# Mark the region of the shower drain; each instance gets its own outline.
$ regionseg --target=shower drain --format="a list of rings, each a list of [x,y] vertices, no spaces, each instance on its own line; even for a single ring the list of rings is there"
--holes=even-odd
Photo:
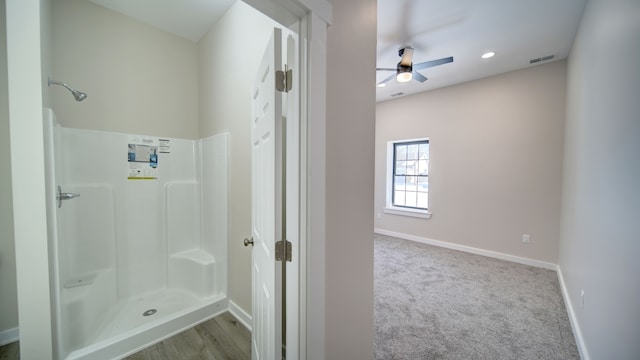
[[[158,311],[155,309],[151,309],[144,311],[142,315],[145,316],[150,316],[156,313]]]

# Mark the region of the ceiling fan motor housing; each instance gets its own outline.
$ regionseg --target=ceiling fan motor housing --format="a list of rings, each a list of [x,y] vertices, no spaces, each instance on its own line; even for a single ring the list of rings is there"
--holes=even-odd
[[[410,46],[406,46],[401,48],[398,50],[398,56],[402,57],[404,55],[405,49],[409,49],[412,50],[414,49]]]
[[[397,65],[397,73],[412,72],[412,65],[407,66],[402,64],[400,61]]]

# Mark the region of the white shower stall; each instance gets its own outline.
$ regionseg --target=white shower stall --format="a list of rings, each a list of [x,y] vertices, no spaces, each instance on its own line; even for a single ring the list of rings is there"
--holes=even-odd
[[[64,127],[57,124],[52,110],[45,109],[44,117],[50,247],[55,321],[55,348],[59,359],[108,359],[121,357],[218,314],[227,308],[228,161],[229,135],[225,133],[196,140],[126,134]],[[132,144],[152,143],[156,162],[133,163],[128,155]],[[136,165],[145,169],[136,177]]]

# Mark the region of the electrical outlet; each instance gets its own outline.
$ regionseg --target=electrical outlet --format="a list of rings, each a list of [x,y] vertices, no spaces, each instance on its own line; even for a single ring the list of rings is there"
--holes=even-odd
[[[522,242],[525,243],[529,243],[531,242],[531,238],[530,234],[523,234],[522,238]]]

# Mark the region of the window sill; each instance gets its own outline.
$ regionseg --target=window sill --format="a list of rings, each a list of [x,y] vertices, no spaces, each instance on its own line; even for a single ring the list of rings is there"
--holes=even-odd
[[[394,207],[385,207],[383,211],[388,214],[398,215],[402,216],[415,217],[419,218],[430,219],[432,215],[428,210],[417,210],[404,208]]]

